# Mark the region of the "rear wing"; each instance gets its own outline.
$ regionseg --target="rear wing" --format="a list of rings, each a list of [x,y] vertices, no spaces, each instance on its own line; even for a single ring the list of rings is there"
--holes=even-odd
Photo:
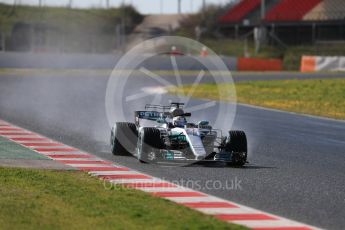
[[[146,106],[145,104],[145,110],[148,110],[146,111],[150,110],[154,111],[161,112],[169,111],[171,107],[169,104],[169,106],[155,105],[151,104],[147,104]]]
[[[135,121],[136,125],[139,125],[139,120],[142,119],[153,121],[155,121],[160,118],[161,118],[161,113],[156,111],[135,111]]]
[[[171,102],[170,105],[162,105],[146,104],[145,106],[145,110],[150,110],[159,112],[163,112],[163,113],[168,111],[172,108],[178,108],[182,109],[184,105],[184,103],[175,102]]]
[[[135,117],[141,119],[153,120],[154,121],[161,117],[161,113],[156,111],[135,111]]]
[[[182,111],[180,115],[181,116],[191,116],[191,114],[189,113],[184,113],[183,114],[182,106],[183,108],[184,104],[185,103],[173,102],[169,104],[171,105],[166,106],[162,105],[146,104],[145,107],[145,111],[135,111],[135,123],[138,127],[139,125],[139,120],[142,119],[153,121],[157,121],[159,119],[163,119],[163,120],[167,117],[168,117],[172,118],[173,116],[170,111],[172,108],[181,109]]]

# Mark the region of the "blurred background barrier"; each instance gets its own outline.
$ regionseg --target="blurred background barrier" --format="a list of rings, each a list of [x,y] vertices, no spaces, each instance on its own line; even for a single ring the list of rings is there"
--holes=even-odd
[[[301,72],[306,72],[325,71],[345,71],[345,57],[343,56],[303,56],[301,62]]]
[[[2,52],[0,55],[0,68],[35,68],[58,69],[113,69],[121,57],[121,54],[77,54],[41,53],[18,52]],[[192,56],[175,56],[179,70],[197,70],[206,69],[205,63],[214,61],[215,57],[210,56],[206,57]],[[153,70],[173,70],[171,62],[171,57],[168,55],[159,55],[147,59],[138,67],[144,67]],[[236,70],[237,62],[236,58],[230,57],[221,57],[226,66],[231,71]],[[214,70],[220,70],[215,67],[214,65]]]
[[[184,54],[205,57],[209,58],[209,49],[220,55],[227,57],[241,57],[282,60],[283,70],[295,71],[304,70],[305,66],[300,66],[302,55],[315,56],[345,56],[345,0],[310,0],[306,1],[284,0],[231,0],[221,2],[211,1],[204,1],[200,8],[192,7],[189,11],[187,5],[177,3],[182,1],[174,1],[178,7],[174,9],[163,5],[164,0],[160,0],[160,9],[151,6],[158,4],[137,5],[137,1],[117,3],[108,1],[106,6],[102,0],[98,5],[92,5],[91,1],[85,0],[85,7],[80,7],[79,3],[70,1],[68,5],[56,5],[49,1],[39,1],[27,6],[28,0],[23,1],[15,1],[11,4],[0,3],[0,52],[54,53],[47,60],[54,60],[57,56],[57,63],[48,63],[55,68],[110,68],[121,55],[137,44],[148,39],[169,35],[180,36],[195,39],[209,48],[192,53],[187,49],[181,51],[181,47],[176,47],[178,51]],[[264,62],[241,59],[239,63],[241,70],[257,71],[280,70],[279,65]],[[164,58],[157,63],[148,60],[148,65],[155,69],[170,69],[165,63],[170,60]],[[230,70],[237,70],[237,59],[229,58],[223,58],[226,64]],[[30,67],[42,66],[39,62],[30,59],[28,64],[19,63],[10,65]],[[198,69],[192,62],[182,63],[182,69]],[[63,54],[68,54],[66,62],[60,58]],[[159,44],[152,44],[155,48],[160,49]],[[76,54],[82,54],[79,58],[75,59]],[[169,14],[163,8],[169,8]],[[106,63],[97,63],[102,59]],[[4,66],[8,66],[6,59]],[[89,57],[83,56],[90,53]],[[24,60],[22,56],[19,61]]]
[[[300,71],[303,72],[313,72],[315,71],[315,67],[316,63],[315,58],[314,56],[302,56],[301,61],[301,67]]]
[[[282,61],[279,59],[269,59],[251,58],[238,58],[237,65],[237,70],[240,71],[282,71]]]

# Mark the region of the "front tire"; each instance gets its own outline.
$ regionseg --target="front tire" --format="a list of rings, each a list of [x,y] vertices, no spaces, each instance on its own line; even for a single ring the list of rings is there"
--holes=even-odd
[[[244,131],[239,131],[235,130],[233,131],[229,131],[229,137],[225,147],[226,152],[229,152],[231,155],[231,161],[232,162],[227,165],[240,167],[243,166],[247,161],[247,140],[246,135]]]
[[[137,152],[138,150],[138,160],[142,163],[144,163],[153,162],[157,160],[159,152],[159,150],[163,148],[164,145],[160,135],[160,131],[156,128],[145,127],[140,130],[138,137]]]
[[[135,150],[138,134],[136,127],[134,123],[122,122],[117,122],[114,126],[111,131],[111,152],[115,155],[119,155],[128,156],[135,153]]]

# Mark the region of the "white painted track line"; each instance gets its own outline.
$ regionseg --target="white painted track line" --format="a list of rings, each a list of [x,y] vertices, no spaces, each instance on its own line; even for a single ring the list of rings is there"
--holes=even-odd
[[[135,183],[139,183],[137,184],[144,183],[158,183],[160,182],[156,179],[110,179],[112,180],[108,180],[112,183],[121,185],[119,184]]]
[[[194,202],[203,202],[218,201],[222,201],[221,199],[213,197],[168,197],[170,198],[165,198],[167,199],[177,203],[181,203]]]
[[[101,171],[99,172],[93,172],[92,175],[96,176],[100,176],[115,175],[119,175],[134,174],[141,175],[141,173],[136,171]]]
[[[54,158],[54,155],[89,155],[88,153],[82,152],[72,152],[74,153],[68,152],[51,152],[47,153],[40,153],[40,154],[48,156],[52,156],[51,158],[55,160],[56,159],[58,158]]]
[[[113,165],[109,164],[65,164],[67,165],[78,168],[81,167],[96,167],[94,168],[99,167],[114,167]]]
[[[103,159],[97,158],[58,158],[50,157],[54,160],[61,161],[69,161],[67,160],[80,161],[78,160],[83,161],[100,161]]]
[[[234,221],[230,221],[228,222],[246,226],[250,228],[264,228],[271,227],[269,228],[275,227],[275,228],[287,226],[292,227],[302,227],[306,225],[304,225],[293,221],[285,220],[236,220]]]
[[[147,192],[192,192],[195,190],[186,189],[188,188],[178,187],[170,187],[166,186],[168,187],[158,187],[146,188],[142,188],[138,187],[137,189]]]
[[[257,213],[257,212],[252,210],[241,208],[196,208],[197,210],[206,214],[214,215],[217,214],[235,214],[252,213]]]

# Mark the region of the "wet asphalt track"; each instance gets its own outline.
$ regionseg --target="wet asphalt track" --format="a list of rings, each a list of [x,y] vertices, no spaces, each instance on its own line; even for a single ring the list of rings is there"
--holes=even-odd
[[[218,180],[225,184],[235,180],[240,181],[241,189],[232,190],[214,189],[202,191],[256,208],[306,223],[329,229],[343,229],[345,225],[345,181],[345,122],[341,122],[255,108],[238,105],[234,128],[246,130],[249,142],[249,157],[250,165],[244,168],[229,168],[216,165],[207,167],[202,166],[180,167],[160,167],[155,165],[141,164],[131,157],[116,157],[111,155],[108,147],[109,129],[105,115],[104,96],[108,76],[86,77],[78,77],[54,76],[38,77],[0,76],[0,117],[28,129],[35,131],[52,138],[93,153],[105,158],[150,174],[170,180],[193,180],[203,188],[209,180]],[[337,77],[344,76],[339,74],[311,75],[278,74],[270,75],[257,75],[253,76],[240,74],[234,80],[265,79],[308,78],[315,77],[320,78],[332,76]],[[130,78],[128,93],[136,92],[140,88],[144,86],[157,86],[157,81],[140,78]],[[126,113],[130,113],[137,106],[150,102],[149,98],[144,98],[126,107]],[[212,118],[216,110],[215,108],[204,111]],[[183,83],[191,83],[194,79],[186,76]],[[191,104],[199,104],[198,100],[193,100]],[[164,96],[164,101],[169,97]],[[201,118],[203,114],[197,114]],[[205,82],[209,81],[208,77]]]

